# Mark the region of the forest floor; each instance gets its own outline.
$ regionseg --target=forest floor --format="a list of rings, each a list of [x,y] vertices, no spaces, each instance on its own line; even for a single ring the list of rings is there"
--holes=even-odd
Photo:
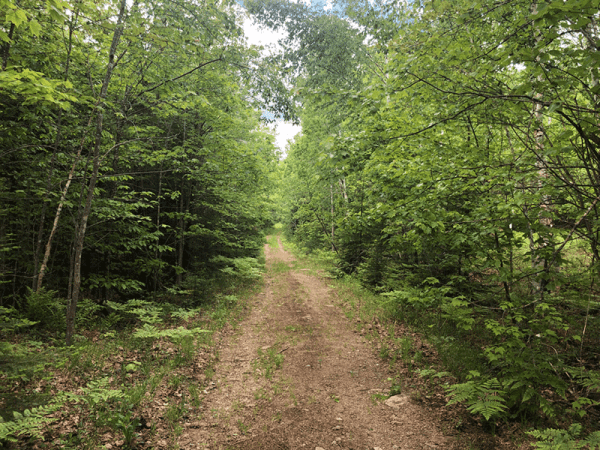
[[[368,340],[365,331],[384,328],[376,324],[367,324],[347,313],[347,307],[327,281],[312,269],[301,268],[278,240],[278,246],[265,245],[267,272],[263,291],[250,300],[251,310],[245,320],[223,340],[212,380],[204,393],[199,419],[186,425],[176,444],[183,449],[296,449],[325,450],[338,449],[460,449],[518,448],[512,439],[486,433],[471,419],[471,426],[464,428],[469,419],[455,407],[447,408],[442,388],[430,389],[425,396],[404,389],[391,399],[397,403],[389,406],[388,397],[397,375],[408,369],[389,365],[380,357],[372,341]]]

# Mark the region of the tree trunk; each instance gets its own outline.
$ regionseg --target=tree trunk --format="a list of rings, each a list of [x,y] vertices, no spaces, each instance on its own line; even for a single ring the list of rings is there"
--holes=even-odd
[[[74,176],[75,171],[81,157],[87,133],[86,131],[81,140],[80,145],[67,178],[67,181],[61,195],[52,228],[46,244],[44,256],[38,276],[36,291],[42,288],[43,277],[44,277],[50,255],[53,238],[56,232],[64,203]],[[94,113],[92,113],[85,129],[88,129],[91,124],[94,117]],[[99,99],[94,107],[94,112],[99,105],[101,100],[101,99]],[[79,195],[81,199],[83,194]]]
[[[331,233],[332,251],[336,250],[334,244],[335,240],[335,225],[334,206],[333,185],[334,184],[330,184],[330,190],[331,212]]]
[[[38,271],[39,267],[39,260],[42,248],[42,243],[44,231],[45,220],[48,203],[47,201],[49,192],[52,186],[52,178],[58,146],[58,138],[60,131],[60,123],[61,115],[59,115],[59,119],[57,135],[57,141],[54,147],[53,154],[51,159],[49,171],[46,184],[46,191],[42,199],[42,209],[40,215],[39,224],[33,258],[33,271],[32,290],[37,293],[38,287],[38,282],[42,282],[38,277],[40,272]]]
[[[46,213],[48,204],[47,199],[51,186],[56,158],[61,141],[63,109],[59,107],[58,114],[56,137],[48,175],[46,185],[46,191],[43,198],[43,202],[35,249],[34,248],[33,276],[32,289],[37,292],[38,286],[41,287],[41,283],[43,276],[40,269],[39,260],[41,253]],[[69,32],[67,44],[67,52],[63,80],[67,81],[69,77],[70,64],[73,46],[73,32],[80,13],[79,7],[73,14],[69,21]],[[47,245],[48,257],[44,254],[44,263],[42,265],[45,271],[49,255],[50,248]],[[70,174],[68,184],[70,184],[74,168]],[[77,163],[80,153],[78,153],[74,167]],[[55,225],[53,227],[52,234],[56,231]],[[60,210],[58,214],[60,217]]]
[[[155,255],[156,267],[154,272],[153,281],[153,292],[154,298],[156,301],[156,296],[158,285],[158,279],[160,271],[160,254],[159,247],[160,243],[157,239],[156,246]],[[162,185],[162,178],[163,174],[162,169],[162,163],[159,173],[159,179],[157,201],[157,208],[156,227],[157,233],[160,232],[160,221],[161,207]]]
[[[535,101],[533,109],[534,119],[536,126],[534,133],[534,144],[536,159],[536,167],[538,171],[538,189],[542,190],[545,182],[548,178],[547,168],[547,162],[544,156],[544,130],[543,126],[542,101],[543,94],[539,92],[534,94]],[[532,267],[536,273],[546,273],[548,266],[546,259],[541,255],[550,244],[549,240],[545,235],[536,243],[533,235],[533,231],[530,227],[530,248],[532,255]],[[539,223],[546,228],[552,227],[553,223],[552,219],[544,213],[550,209],[551,204],[551,200],[548,195],[542,194],[538,219]],[[543,276],[539,278],[535,275],[531,282],[532,289],[535,296],[540,296],[540,300],[543,300],[546,280]],[[532,11],[534,15],[537,13],[538,4],[532,5]],[[541,39],[539,32],[535,43],[539,43]],[[538,75],[538,81],[543,82],[543,75]],[[536,62],[540,65],[540,59],[538,55]]]
[[[67,308],[66,325],[66,345],[72,345],[75,326],[76,310],[79,298],[81,285],[81,260],[87,225],[94,197],[94,192],[98,177],[100,161],[100,154],[103,126],[103,103],[107,96],[109,84],[116,64],[115,59],[116,51],[123,31],[125,18],[127,7],[127,0],[121,0],[120,8],[116,26],[114,31],[109,54],[109,59],[99,98],[99,106],[96,117],[96,133],[93,154],[93,168],[89,182],[87,195],[75,242],[73,278],[73,286],[70,301]]]
[[[348,197],[347,192],[346,182],[345,178],[341,178],[340,180],[339,178],[339,183],[342,195],[346,204],[350,203]]]
[[[43,280],[50,255],[53,238],[56,232],[64,203],[72,181],[73,179],[75,170],[79,162],[81,155],[83,146],[83,142],[82,142],[73,162],[67,181],[61,195],[55,216],[52,228],[46,244],[44,256],[38,275],[36,287],[36,291],[41,289]],[[91,124],[92,116],[89,123]]]
[[[176,277],[176,284],[179,288],[182,284],[183,262],[183,257],[185,245],[185,219],[186,211],[184,199],[184,194],[183,183],[182,185],[180,201],[179,210],[180,215],[179,220],[179,231],[178,254],[178,258],[177,263],[178,269]]]

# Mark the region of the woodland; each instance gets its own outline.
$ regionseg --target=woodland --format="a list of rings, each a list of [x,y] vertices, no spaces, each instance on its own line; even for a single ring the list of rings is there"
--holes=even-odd
[[[357,279],[377,296],[389,319],[410,325],[438,349],[443,365],[422,370],[427,377],[454,377],[446,389],[449,403],[461,403],[492,433],[499,424],[520,423],[529,428],[538,448],[600,448],[600,123],[600,0],[506,0],[340,1],[327,5],[275,0],[224,1],[147,0],[0,0],[0,379],[0,443],[20,443],[43,436],[42,428],[64,404],[78,404],[98,424],[118,431],[131,449],[141,420],[134,412],[145,390],[113,387],[109,378],[86,379],[84,362],[93,367],[90,335],[116,339],[111,351],[128,347],[121,333],[133,335],[147,351],[155,340],[166,339],[187,350],[173,364],[186,365],[193,349],[210,342],[205,332],[235,313],[238,296],[260,277],[264,230],[279,222],[288,240],[308,255],[328,255],[331,277]],[[241,23],[247,13],[264,28],[284,32],[276,50],[266,53],[247,43]],[[268,126],[265,112],[303,125],[282,156]],[[82,378],[83,394],[60,393],[44,376],[49,367],[65,368]],[[171,329],[204,309],[212,318]],[[61,443],[78,449],[82,438],[71,430]],[[123,379],[146,366],[122,363]],[[20,404],[23,387],[34,389],[31,403]],[[173,407],[171,428],[176,431],[179,409]]]

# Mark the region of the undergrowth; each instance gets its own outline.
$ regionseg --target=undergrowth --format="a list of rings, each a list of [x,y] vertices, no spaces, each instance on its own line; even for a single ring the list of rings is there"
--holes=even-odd
[[[393,290],[365,287],[366,273],[349,276],[337,268],[334,252],[314,250],[309,255],[296,245],[286,241],[285,245],[300,258],[299,264],[312,267],[328,278],[346,304],[346,316],[357,323],[359,332],[377,343],[380,356],[394,367],[401,361],[404,372],[425,374],[428,382],[444,392],[447,405],[462,404],[493,435],[499,426],[516,423],[534,430],[529,435],[536,439],[538,448],[598,448],[598,424],[600,416],[600,367],[593,364],[593,346],[600,334],[600,321],[590,313],[590,302],[578,300],[578,290],[549,291],[543,300],[532,301],[526,286],[515,285],[510,299],[498,300],[483,292],[468,296],[455,286],[465,281],[456,280],[444,283],[431,276],[417,283],[409,278],[403,283],[396,279]],[[435,364],[412,344],[417,341],[435,349]],[[393,336],[387,324],[401,324],[405,337]],[[591,362],[581,358],[586,350]],[[402,383],[396,383],[396,391],[402,391]]]
[[[230,324],[235,325],[244,315],[247,308],[245,299],[260,287],[261,263],[254,258],[223,260],[222,277],[209,293],[204,286],[198,286],[203,292],[194,292],[194,276],[190,276],[185,285],[178,289],[170,289],[155,300],[135,299],[124,302],[110,301],[102,306],[90,300],[81,301],[83,307],[78,317],[78,333],[73,346],[65,347],[63,341],[64,303],[54,292],[29,293],[23,313],[11,308],[0,308],[0,364],[0,446],[8,449],[25,448],[97,448],[107,443],[125,448],[135,448],[143,442],[147,444],[158,438],[172,440],[182,431],[181,420],[194,414],[202,404],[202,390],[210,382],[213,371],[212,366],[217,359],[215,332]],[[169,399],[158,408],[155,399]]]

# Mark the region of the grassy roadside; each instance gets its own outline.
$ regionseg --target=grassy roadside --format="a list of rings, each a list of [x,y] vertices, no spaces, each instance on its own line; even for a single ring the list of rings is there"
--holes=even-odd
[[[524,448],[553,449],[600,449],[600,373],[598,363],[598,310],[591,291],[576,285],[548,292],[545,303],[527,302],[526,286],[516,285],[511,294],[515,304],[498,302],[493,293],[469,299],[452,292],[448,286],[440,286],[435,278],[428,278],[418,286],[405,285],[378,295],[363,287],[355,277],[345,275],[335,268],[335,258],[331,252],[315,251],[309,256],[287,241],[285,246],[297,255],[299,264],[326,278],[338,294],[347,317],[354,322],[358,333],[371,340],[383,361],[389,365],[393,393],[404,393],[436,410],[447,423],[447,432],[469,449]],[[561,273],[566,279],[578,273],[579,267],[567,265]],[[574,243],[569,250],[576,256],[585,257]]]
[[[10,449],[70,448],[75,449],[119,448],[132,449],[159,448],[176,448],[175,439],[185,427],[197,420],[203,397],[213,386],[214,363],[219,360],[219,344],[223,337],[232,332],[248,310],[247,299],[262,288],[255,264],[251,277],[243,277],[234,270],[229,275],[228,282],[199,305],[192,307],[179,307],[193,293],[187,292],[158,301],[133,300],[123,304],[111,304],[108,309],[91,316],[86,328],[80,329],[76,344],[70,347],[61,346],[51,333],[12,331],[3,335],[0,349],[0,447]]]

